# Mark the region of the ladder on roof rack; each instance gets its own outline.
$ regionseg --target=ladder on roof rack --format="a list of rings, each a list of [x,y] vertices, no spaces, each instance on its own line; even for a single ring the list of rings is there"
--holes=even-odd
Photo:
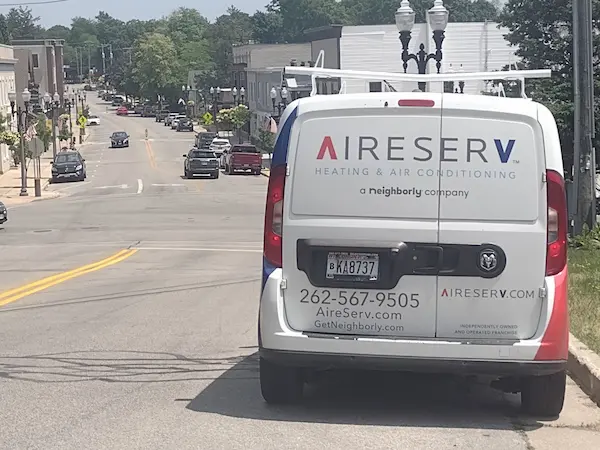
[[[524,91],[524,79],[531,79],[550,78],[552,73],[550,69],[526,70],[515,70],[491,72],[468,72],[439,74],[416,74],[363,71],[346,70],[340,69],[330,69],[319,67],[288,66],[284,68],[284,74],[311,76],[313,87],[311,96],[317,95],[316,82],[316,78],[338,78],[342,79],[342,88],[339,93],[345,93],[345,80],[363,80],[367,81],[380,80],[385,83],[394,82],[442,82],[461,81],[518,80],[522,82],[521,96],[526,98]],[[498,94],[501,95],[505,92],[501,84]]]

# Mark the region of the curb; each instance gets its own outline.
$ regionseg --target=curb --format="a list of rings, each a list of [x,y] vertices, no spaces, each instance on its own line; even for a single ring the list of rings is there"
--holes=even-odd
[[[266,176],[264,177],[269,177],[270,175],[270,171],[268,172],[265,170],[261,170],[261,175]]]
[[[593,402],[600,406],[600,356],[589,349],[589,348],[570,333],[569,340],[569,355],[567,365],[567,369],[571,377],[588,396]]]

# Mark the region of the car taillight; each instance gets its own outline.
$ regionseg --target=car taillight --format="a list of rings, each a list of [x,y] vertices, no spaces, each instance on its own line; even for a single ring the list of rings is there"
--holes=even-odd
[[[267,193],[264,232],[264,258],[271,264],[277,267],[282,267],[282,240],[283,218],[283,204],[286,173],[286,165],[271,168]]]
[[[546,276],[552,276],[561,272],[565,267],[567,263],[567,210],[565,186],[563,177],[557,172],[549,169],[546,173],[547,185],[547,205],[548,209],[547,226],[547,246],[546,269]]]

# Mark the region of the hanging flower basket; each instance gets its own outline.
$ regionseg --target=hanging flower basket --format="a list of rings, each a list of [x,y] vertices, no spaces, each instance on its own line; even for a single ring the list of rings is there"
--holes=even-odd
[[[20,140],[20,133],[8,130],[0,132],[0,142],[5,144],[10,147],[15,146]]]

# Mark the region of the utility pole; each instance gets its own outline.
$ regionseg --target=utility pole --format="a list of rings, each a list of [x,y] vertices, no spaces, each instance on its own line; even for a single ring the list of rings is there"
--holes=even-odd
[[[592,9],[590,0],[573,0],[573,53],[574,75],[574,109],[575,113],[574,128],[574,174],[577,197],[577,207],[574,226],[574,234],[581,234],[586,225],[590,230],[596,226],[595,189],[595,158],[592,140],[595,136],[594,112],[593,108],[594,96],[593,80]]]

